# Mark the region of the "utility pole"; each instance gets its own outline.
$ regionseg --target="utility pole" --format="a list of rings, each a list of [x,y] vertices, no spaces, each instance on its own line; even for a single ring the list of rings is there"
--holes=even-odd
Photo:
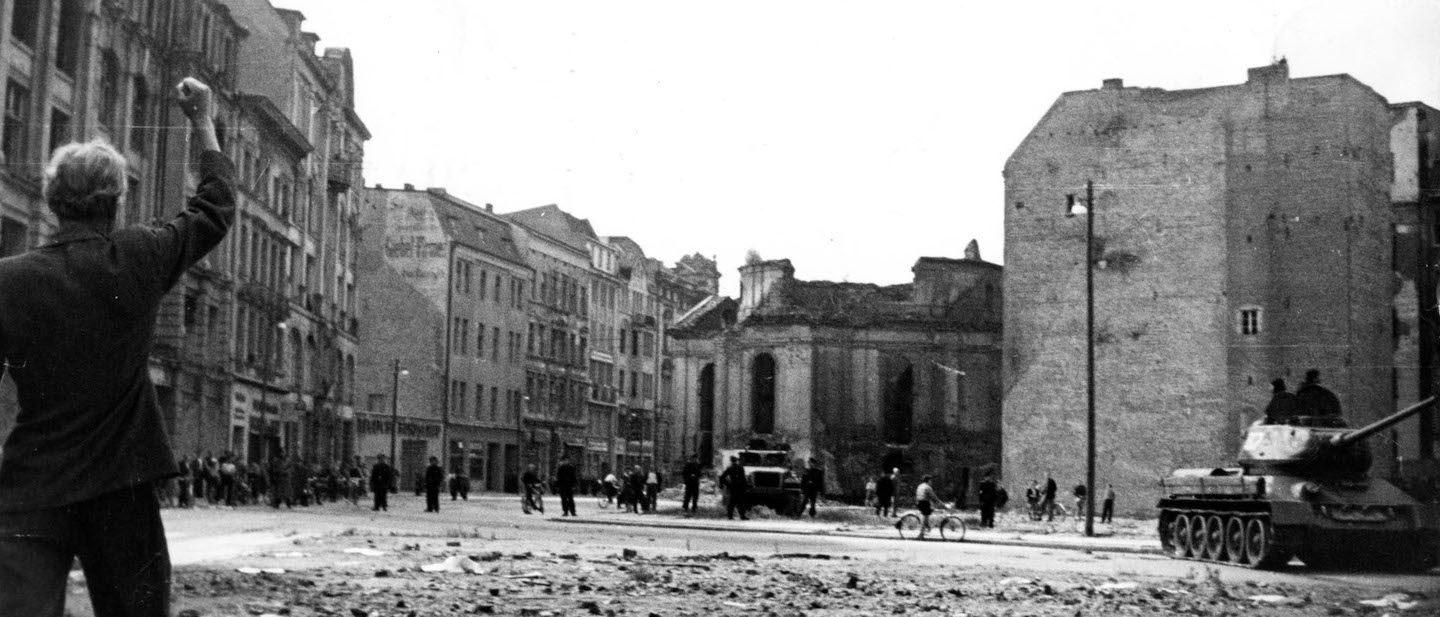
[[[1094,281],[1094,204],[1093,181],[1087,179],[1086,188],[1086,251],[1087,327],[1087,432],[1086,471],[1086,517],[1085,532],[1086,536],[1094,536],[1094,504],[1096,488],[1095,479],[1096,447],[1095,370]]]
[[[398,388],[399,378],[404,375],[408,375],[408,371],[400,369],[400,359],[395,359],[393,363],[392,384],[392,418],[390,448],[390,463],[396,469],[398,469],[398,462],[396,458],[396,453],[398,429]]]

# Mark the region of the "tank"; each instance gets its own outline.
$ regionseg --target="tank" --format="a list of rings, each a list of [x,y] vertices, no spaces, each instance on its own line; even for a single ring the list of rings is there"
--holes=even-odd
[[[1350,429],[1337,417],[1298,416],[1281,425],[1257,423],[1248,428],[1236,468],[1180,469],[1160,482],[1165,496],[1159,501],[1158,531],[1163,548],[1174,558],[1228,563],[1263,569],[1279,568],[1296,555],[1309,567],[1324,568],[1340,565],[1422,572],[1434,566],[1440,543],[1440,505],[1419,502],[1391,483],[1369,475],[1371,461],[1364,440],[1434,405],[1434,396],[1362,428]]]

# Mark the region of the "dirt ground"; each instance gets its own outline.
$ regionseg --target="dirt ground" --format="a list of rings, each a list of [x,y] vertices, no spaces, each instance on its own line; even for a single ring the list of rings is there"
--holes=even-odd
[[[1343,587],[1236,584],[1221,580],[1221,572],[1198,564],[1188,577],[1164,579],[1139,574],[1121,579],[1079,575],[1060,576],[984,566],[928,566],[911,562],[804,554],[709,554],[641,547],[616,551],[554,541],[518,543],[457,529],[429,536],[398,536],[379,530],[349,530],[313,537],[299,537],[274,550],[205,565],[177,567],[174,588],[177,617],[233,615],[370,617],[491,614],[533,616],[590,615],[692,616],[745,615],[1154,615],[1440,615],[1440,601],[1413,593],[1361,598]],[[67,605],[76,617],[90,615],[82,579],[75,582]],[[428,572],[423,566],[448,562],[456,572]]]

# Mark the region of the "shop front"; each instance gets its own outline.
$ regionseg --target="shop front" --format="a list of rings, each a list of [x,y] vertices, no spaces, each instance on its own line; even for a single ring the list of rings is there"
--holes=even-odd
[[[400,418],[398,424],[393,423],[390,415],[357,413],[355,421],[357,437],[356,454],[360,456],[366,466],[373,465],[378,455],[383,455],[389,458],[393,455],[400,491],[414,491],[417,485],[417,477],[422,477],[430,456],[440,457],[441,426],[439,422],[412,418]]]

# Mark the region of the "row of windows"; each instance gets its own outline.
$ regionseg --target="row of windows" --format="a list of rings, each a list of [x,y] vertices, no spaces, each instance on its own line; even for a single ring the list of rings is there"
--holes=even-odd
[[[588,360],[588,337],[572,333],[565,329],[551,328],[541,324],[530,323],[526,347],[528,354],[541,358],[562,363],[570,366],[585,367]]]
[[[487,357],[487,332],[485,324],[477,322],[473,324],[475,328],[474,344],[472,349],[470,333],[472,324],[469,318],[453,318],[451,347],[452,353],[462,356],[472,356],[482,359]],[[508,364],[514,364],[520,361],[521,336],[518,332],[506,331],[504,358]],[[501,347],[500,342],[501,328],[491,326],[488,337],[488,356],[491,361],[499,362],[501,355]]]
[[[526,391],[529,401],[528,414],[554,416],[576,419],[583,418],[588,389],[583,381],[566,377],[530,372],[526,379]]]
[[[573,277],[553,270],[549,270],[541,274],[536,300],[554,308],[584,317],[588,317],[589,307],[589,289]]]
[[[455,417],[478,420],[505,421],[515,417],[521,405],[522,393],[518,390],[508,388],[502,401],[499,386],[486,386],[480,383],[472,384],[459,380],[453,380],[450,385],[450,401],[452,413]]]
[[[618,338],[619,346],[619,353],[624,354],[628,353],[633,356],[654,357],[656,336],[654,333],[635,330],[620,329]]]
[[[466,295],[477,295],[480,300],[491,300],[497,303],[502,303],[502,292],[508,289],[509,307],[514,308],[523,308],[524,288],[524,281],[515,277],[505,277],[503,273],[498,271],[492,273],[484,268],[478,268],[479,272],[476,277],[477,263],[459,258],[455,265],[454,292]]]

